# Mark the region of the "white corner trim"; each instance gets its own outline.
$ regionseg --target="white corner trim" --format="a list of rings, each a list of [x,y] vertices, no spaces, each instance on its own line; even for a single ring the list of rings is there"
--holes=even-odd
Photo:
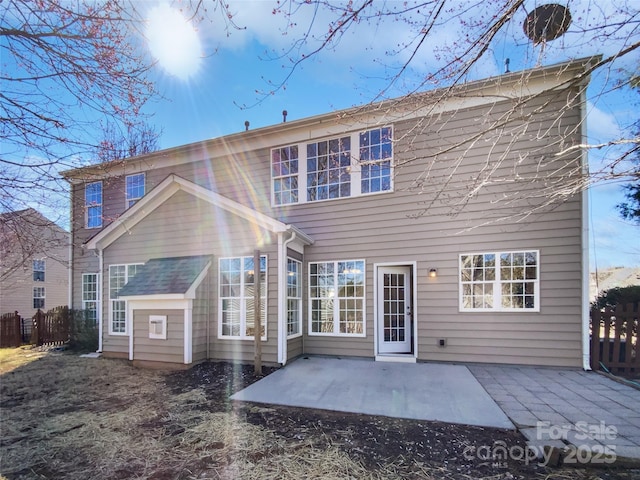
[[[193,332],[193,303],[190,299],[184,311],[184,364],[192,364]]]

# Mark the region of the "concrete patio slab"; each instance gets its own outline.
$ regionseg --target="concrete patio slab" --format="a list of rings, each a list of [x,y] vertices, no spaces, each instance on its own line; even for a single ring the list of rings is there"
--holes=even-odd
[[[515,427],[501,409],[464,365],[377,362],[366,360],[317,357],[305,357],[295,361],[232,396],[232,400],[281,405],[422,420],[427,420],[510,429]]]

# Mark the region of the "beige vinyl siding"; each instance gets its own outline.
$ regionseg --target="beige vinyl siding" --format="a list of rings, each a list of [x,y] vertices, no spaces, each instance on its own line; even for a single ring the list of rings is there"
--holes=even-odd
[[[456,171],[456,176],[444,186],[460,150],[430,159],[438,145],[449,145],[461,125],[476,124],[485,115],[482,109],[456,112],[456,122],[450,123],[442,116],[436,133],[414,137],[409,133],[415,126],[414,122],[394,124],[394,137],[412,139],[410,154],[415,160],[396,169],[395,192],[387,194],[293,206],[283,209],[282,221],[293,223],[315,239],[314,245],[305,249],[305,262],[363,258],[367,261],[366,294],[366,339],[306,336],[303,350],[308,354],[374,356],[373,264],[417,262],[416,320],[418,328],[418,360],[485,362],[579,366],[581,361],[581,200],[579,194],[567,202],[542,209],[521,223],[509,217],[535,200],[523,198],[541,188],[543,179],[528,179],[540,166],[535,155],[517,169],[522,181],[505,181],[489,186],[473,197],[466,197],[477,174],[505,148],[480,147],[469,149]],[[510,250],[533,249],[540,251],[540,313],[459,312],[458,258],[460,253]],[[540,149],[541,141],[534,139],[538,128],[531,124],[532,134],[513,143],[508,158],[497,169],[494,178],[511,179],[515,175],[513,159],[520,153]],[[553,114],[542,118],[539,127],[544,130],[555,123],[558,132],[579,118],[577,111],[558,122]],[[399,140],[394,146],[396,161],[404,162],[403,152],[410,147]],[[556,169],[559,162],[577,163],[576,157],[559,159],[543,168]],[[428,279],[429,268],[438,268],[437,279]],[[446,339],[446,347],[437,346],[440,338]],[[415,188],[416,180],[421,178],[421,188]],[[499,200],[506,195],[510,202]]]
[[[184,310],[134,310],[133,324],[134,334],[133,359],[140,361],[148,361],[174,363],[184,363]],[[149,338],[149,315],[162,315],[167,316],[167,336],[166,340]]]
[[[214,328],[213,317],[213,309],[211,306],[213,299],[211,292],[212,287],[211,276],[212,267],[196,291],[196,297],[193,301],[192,318],[192,359],[193,363],[198,363],[207,360],[207,340],[213,333],[210,329]]]
[[[69,270],[67,264],[69,253],[68,245],[51,249],[46,252],[36,253],[26,260],[24,264],[13,271],[0,283],[0,314],[18,311],[23,318],[32,317],[37,311],[33,306],[33,287],[45,287],[45,302],[44,311],[60,306],[66,306],[69,302]],[[44,259],[45,263],[45,281],[33,281],[33,259]]]
[[[303,338],[304,337],[300,336],[295,338],[287,340],[287,360],[291,360],[297,357],[302,355],[304,353],[303,344]],[[307,318],[306,317],[303,313],[303,318]]]

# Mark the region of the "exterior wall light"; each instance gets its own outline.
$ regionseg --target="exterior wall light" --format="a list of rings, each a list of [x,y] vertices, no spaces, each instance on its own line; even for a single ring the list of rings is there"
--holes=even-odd
[[[437,269],[433,268],[431,268],[429,272],[429,277],[434,278],[437,276]]]

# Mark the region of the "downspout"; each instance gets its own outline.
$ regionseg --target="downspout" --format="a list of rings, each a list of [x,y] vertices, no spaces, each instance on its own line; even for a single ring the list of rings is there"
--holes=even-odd
[[[104,294],[103,289],[103,250],[98,248],[99,266],[99,271],[97,276],[98,282],[97,289],[98,287],[98,306],[97,311],[99,330],[99,340],[98,351],[100,354],[103,350],[103,298]]]
[[[582,198],[582,236],[581,240],[582,244],[582,346],[582,357],[583,369],[587,371],[591,370],[590,363],[590,301],[589,296],[590,278],[589,233],[589,194],[589,186],[588,182],[589,178],[588,153],[584,148],[581,157],[581,171],[582,177],[587,179],[587,183],[583,189],[581,194]],[[581,140],[582,144],[586,144],[587,140],[587,131],[586,124],[587,120],[586,109],[586,85],[584,85],[580,95],[581,95],[580,101],[582,106]]]
[[[70,207],[69,242],[68,249],[69,253],[68,272],[68,305],[70,309],[73,309],[73,258],[74,250],[73,246],[74,242],[73,227],[74,212],[73,205],[73,201],[70,201]],[[73,189],[72,185],[70,189]]]
[[[288,244],[295,240],[296,236],[296,232],[292,231],[292,236],[283,242],[283,233],[278,233],[278,238],[280,257],[280,265],[278,271],[278,283],[279,287],[278,302],[278,316],[280,324],[278,330],[278,342],[279,346],[278,350],[279,354],[278,362],[283,366],[287,363],[287,325],[286,304],[287,282],[287,277],[286,273],[287,267],[287,250]]]

